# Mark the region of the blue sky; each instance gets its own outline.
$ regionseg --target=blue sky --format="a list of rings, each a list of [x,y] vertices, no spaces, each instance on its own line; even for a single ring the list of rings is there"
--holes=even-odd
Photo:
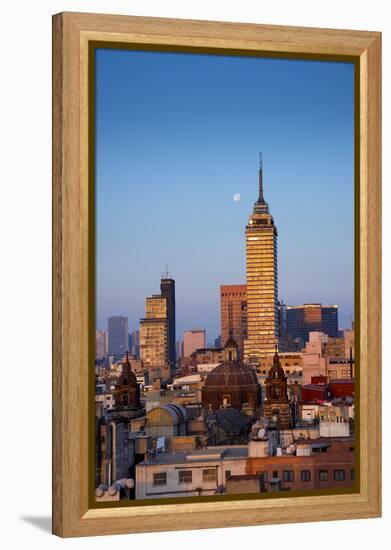
[[[245,226],[257,196],[258,176],[258,152],[263,151],[265,196],[278,229],[279,298],[289,305],[316,302],[340,305],[340,328],[349,326],[354,306],[353,203],[354,179],[354,66],[348,63],[252,58],[112,50],[100,49],[96,54],[96,323],[99,328],[107,328],[107,318],[112,315],[129,316],[129,330],[135,329],[144,313],[144,298],[159,291],[160,277],[167,263],[176,281],[177,334],[194,327],[206,328],[208,342],[220,333],[219,306],[219,285],[245,283]],[[240,193],[241,201],[233,201],[234,193]]]

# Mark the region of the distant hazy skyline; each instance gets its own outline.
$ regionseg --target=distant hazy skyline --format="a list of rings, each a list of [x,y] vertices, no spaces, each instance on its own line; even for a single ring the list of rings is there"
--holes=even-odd
[[[129,317],[129,331],[137,329],[144,312],[145,298],[160,291],[160,279],[167,262],[176,282],[177,339],[185,330],[197,327],[206,328],[208,341],[212,341],[220,332],[219,288],[221,284],[245,284],[245,227],[258,191],[258,152],[263,151],[265,196],[278,229],[279,298],[289,305],[316,302],[339,305],[339,328],[347,327],[354,313],[354,68],[350,63],[250,58],[169,53],[137,52],[101,49],[96,54],[96,327],[107,328],[107,318],[115,314]],[[233,200],[234,194],[240,194],[240,200]]]

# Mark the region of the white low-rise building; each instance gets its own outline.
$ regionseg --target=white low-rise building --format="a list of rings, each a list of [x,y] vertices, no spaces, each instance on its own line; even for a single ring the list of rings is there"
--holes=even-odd
[[[99,394],[95,394],[95,402],[96,404],[100,404],[105,410],[109,411],[113,409],[115,404],[114,395],[111,393],[103,393]]]
[[[198,364],[197,365],[197,372],[206,374],[210,372],[216,368],[220,363],[200,363]]]
[[[300,418],[302,422],[313,422],[318,418],[319,410],[319,405],[315,403],[304,403],[301,407],[301,418]]]
[[[246,471],[246,462],[248,455],[248,445],[236,445],[234,446],[217,446],[189,452],[165,453],[159,453],[138,464],[136,468],[136,499],[165,498],[174,497],[211,495],[224,493],[226,481],[231,475],[244,475]]]
[[[349,412],[349,407],[345,405],[337,406],[339,405],[323,405],[319,407],[319,429],[320,437],[346,437],[350,435]]]

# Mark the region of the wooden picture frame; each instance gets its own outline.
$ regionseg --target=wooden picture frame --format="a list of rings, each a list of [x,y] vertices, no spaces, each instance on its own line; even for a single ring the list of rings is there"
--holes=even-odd
[[[61,13],[53,17],[53,532],[62,537],[240,526],[295,522],[378,517],[381,513],[381,194],[381,33],[323,29],[73,13]],[[360,486],[357,493],[226,501],[153,504],[146,506],[93,508],[89,503],[89,484],[90,474],[88,404],[89,400],[88,370],[91,341],[89,334],[89,300],[93,299],[89,275],[90,242],[93,228],[89,216],[89,204],[92,199],[88,159],[91,145],[88,138],[91,113],[88,90],[89,46],[91,42],[125,43],[152,48],[237,52],[249,55],[267,53],[282,57],[292,55],[299,57],[345,56],[354,60],[359,70],[356,80],[360,130],[356,145],[359,190],[356,208],[360,237],[356,250],[360,265],[356,279],[361,318],[357,319],[360,340],[359,445]]]

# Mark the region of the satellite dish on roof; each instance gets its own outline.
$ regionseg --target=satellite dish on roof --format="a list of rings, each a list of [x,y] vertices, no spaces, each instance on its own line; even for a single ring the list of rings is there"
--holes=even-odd
[[[260,439],[264,437],[266,432],[264,428],[263,428],[259,429],[259,430],[257,434],[258,438],[260,438]]]

